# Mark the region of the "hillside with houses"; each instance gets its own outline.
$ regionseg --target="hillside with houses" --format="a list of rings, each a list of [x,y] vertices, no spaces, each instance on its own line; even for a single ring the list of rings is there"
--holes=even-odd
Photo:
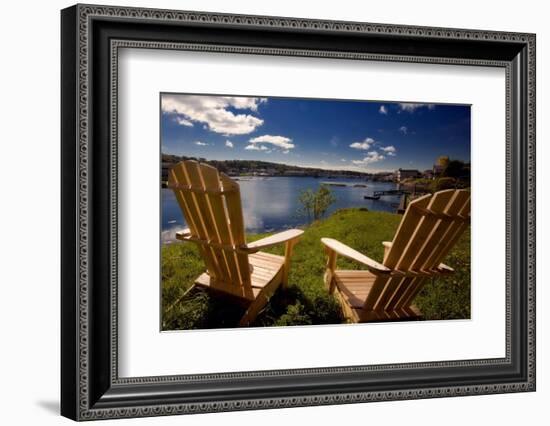
[[[470,164],[456,159],[451,159],[447,156],[441,156],[436,159],[432,168],[421,171],[417,169],[408,169],[400,168],[394,171],[372,173],[347,170],[331,170],[305,167],[255,160],[212,160],[168,154],[162,154],[162,183],[165,184],[170,168],[179,162],[187,159],[191,159],[211,165],[221,172],[235,178],[252,176],[261,177],[309,177],[329,179],[348,178],[374,181],[379,182],[393,182],[406,187],[412,186],[419,190],[429,192],[436,190],[450,188],[465,188],[470,186]]]

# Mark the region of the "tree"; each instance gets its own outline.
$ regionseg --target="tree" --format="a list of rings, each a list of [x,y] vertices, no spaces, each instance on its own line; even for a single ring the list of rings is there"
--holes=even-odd
[[[325,185],[321,185],[316,195],[315,200],[314,219],[317,220],[321,218],[326,212],[332,203],[333,204],[336,200],[336,198],[331,190]]]
[[[465,163],[459,160],[449,160],[442,174],[443,177],[461,178],[469,174],[465,169]]]
[[[447,156],[441,156],[436,160],[436,164],[441,167],[444,168],[445,168],[448,166],[449,162],[449,157]]]
[[[310,189],[300,191],[299,200],[302,206],[299,211],[303,214],[307,215],[308,219],[319,220],[326,212],[332,203],[336,202],[336,198],[330,189],[325,185],[321,185],[316,192]]]
[[[299,210],[299,213],[307,216],[309,221],[311,221],[313,213],[314,208],[314,204],[315,194],[311,189],[301,190],[298,200],[302,206]]]

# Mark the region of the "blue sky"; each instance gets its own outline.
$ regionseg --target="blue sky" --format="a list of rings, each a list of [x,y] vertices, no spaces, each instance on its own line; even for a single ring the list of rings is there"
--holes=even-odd
[[[182,155],[220,160],[239,159],[258,160],[328,169],[343,169],[369,172],[392,171],[401,167],[423,170],[431,168],[436,158],[442,155],[470,162],[470,106],[418,103],[396,103],[392,102],[260,97],[236,97],[201,95],[161,94],[161,141],[163,153]]]

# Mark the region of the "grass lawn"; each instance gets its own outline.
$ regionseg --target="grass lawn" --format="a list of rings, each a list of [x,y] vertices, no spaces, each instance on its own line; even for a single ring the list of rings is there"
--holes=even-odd
[[[402,216],[390,213],[369,211],[365,209],[343,209],[323,220],[315,222],[306,228],[301,240],[295,247],[292,259],[288,289],[276,293],[256,319],[254,326],[276,326],[344,323],[337,300],[327,293],[323,281],[326,258],[320,239],[324,237],[334,238],[381,262],[383,255],[382,241],[391,241]],[[162,326],[163,330],[234,327],[244,312],[243,308],[221,297],[215,297],[202,290],[195,290],[181,298],[194,281],[206,269],[194,243],[174,243],[162,247],[162,301],[163,305]],[[423,312],[425,319],[462,319],[470,317],[470,233],[469,228],[444,262],[455,269],[455,274],[445,279],[428,280],[415,302]],[[362,269],[362,265],[338,257],[338,267],[348,269]],[[277,254],[283,254],[284,246],[265,250]],[[264,237],[269,234],[249,235],[249,242]]]

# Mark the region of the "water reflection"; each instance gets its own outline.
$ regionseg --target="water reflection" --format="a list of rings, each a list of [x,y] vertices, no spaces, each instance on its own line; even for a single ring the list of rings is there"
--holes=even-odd
[[[309,177],[269,177],[267,178],[243,178],[239,180],[245,225],[247,232],[269,232],[282,230],[306,224],[307,218],[299,214],[300,205],[298,198],[301,191],[308,189],[316,190],[323,180]],[[338,182],[367,184],[368,188],[348,186],[330,186],[336,197],[336,202],[329,208],[327,215],[341,208],[358,207],[365,207],[372,210],[395,212],[396,205],[399,201],[399,196],[383,197],[379,200],[364,200],[364,195],[371,195],[373,191],[395,189],[395,184],[383,182],[367,182],[351,179],[347,180],[343,179]],[[162,189],[162,243],[169,242],[175,238],[175,232],[185,227],[185,222],[173,192],[169,189]]]

